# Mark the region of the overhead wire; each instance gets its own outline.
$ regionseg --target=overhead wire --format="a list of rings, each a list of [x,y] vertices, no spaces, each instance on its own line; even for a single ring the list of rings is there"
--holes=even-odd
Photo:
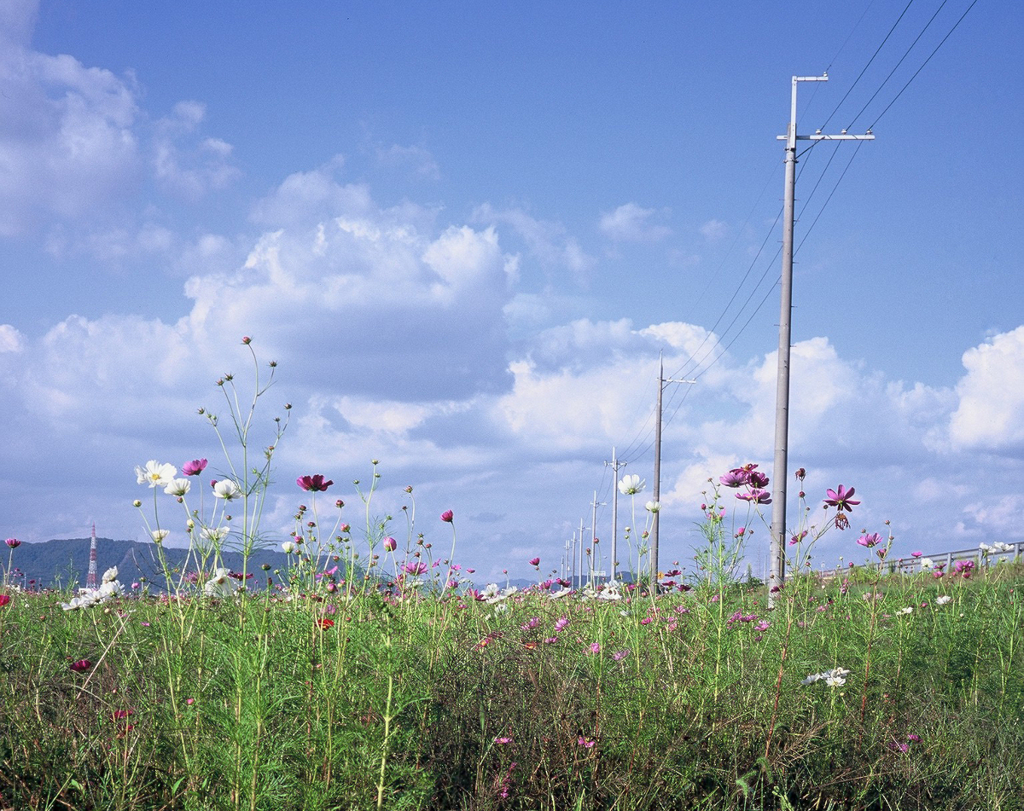
[[[675,371],[670,374],[670,378],[679,378],[694,373],[708,356],[712,354],[739,319],[763,282],[780,253],[778,248],[755,285],[722,333],[698,359],[697,355],[709,342],[744,287],[750,274],[757,265],[766,246],[775,232],[783,211],[780,207],[759,248],[733,293],[716,320],[696,348],[691,351],[687,360]],[[635,461],[645,455],[653,446],[654,421],[656,409],[652,409],[646,421],[624,452],[623,458],[629,461]],[[680,395],[678,389],[673,389],[664,408],[674,414],[681,405],[682,401],[673,408],[676,398]],[[750,322],[752,315],[728,344],[731,346]],[[682,400],[689,396],[690,386],[683,386]],[[803,153],[808,152],[822,142],[816,142]],[[808,164],[804,163],[799,170],[801,175]],[[823,171],[828,169],[828,163]]]
[[[949,0],[944,0],[939,6],[906,51],[879,86],[860,110],[853,118],[850,123],[846,128],[847,130],[851,129],[858,119],[870,105],[903,63],[934,21]]]
[[[909,0],[909,1],[885,37],[865,65],[839,102],[818,130],[824,130],[836,113],[841,107],[880,52],[894,31],[915,1],[916,0]]]
[[[766,269],[717,341],[695,364],[694,359],[721,323],[746,283],[782,213],[780,209],[765,239],[724,308],[703,340],[679,369],[671,376],[676,377],[688,372],[698,379],[714,367],[745,331],[779,283],[778,279],[769,287],[737,331],[730,336],[730,332],[753,299],[768,273]],[[653,439],[647,441],[655,428],[649,426],[655,417],[652,411],[619,460],[627,464],[645,455],[653,446]],[[910,0],[856,78],[820,129],[824,129],[842,106],[880,53],[914,2]],[[871,130],[896,102],[957,28],[978,1],[973,0],[950,30],[872,123]],[[936,18],[948,0],[944,0],[890,72],[856,115],[847,130],[851,128],[883,89]],[[833,198],[859,152],[863,142],[859,142],[856,149],[799,242],[794,254],[802,247]],[[689,396],[691,387],[684,386],[679,402],[671,407],[676,399],[675,391],[670,398],[668,416],[663,418],[663,425],[668,425]],[[838,152],[838,144],[801,208],[805,210],[822,182]],[[872,0],[833,59],[838,57],[873,4]],[[703,298],[714,279],[714,274],[698,298],[698,302]],[[817,141],[800,155],[807,153],[822,141]],[[759,195],[758,201],[770,181],[770,177]],[[715,355],[708,364],[703,363],[711,354]],[[756,202],[748,217],[748,222],[757,206]],[[772,264],[778,257],[781,249],[771,259]]]
[[[945,43],[976,4],[978,0],[973,0],[968,7],[949,31],[938,44],[896,95],[875,119],[868,129],[873,129],[878,122],[885,114],[896,102]]]

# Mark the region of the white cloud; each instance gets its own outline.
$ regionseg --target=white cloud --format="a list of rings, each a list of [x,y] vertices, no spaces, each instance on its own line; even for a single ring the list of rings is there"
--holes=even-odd
[[[195,101],[183,101],[176,104],[171,115],[156,121],[153,148],[153,167],[156,178],[166,189],[189,200],[196,200],[210,191],[226,188],[242,174],[230,162],[233,146],[218,138],[195,139],[195,133],[205,118],[205,105]],[[182,146],[186,139],[191,139],[193,144]]]
[[[957,448],[973,448],[997,452],[1019,453],[1024,447],[1024,325],[1012,331],[996,335],[984,343],[965,352],[963,356],[963,364],[967,373],[956,386],[959,403],[950,420],[949,428],[951,441]]]
[[[138,143],[133,128],[137,116],[136,91],[130,78],[119,78],[107,70],[86,67],[69,55],[49,56],[28,49],[29,33],[35,17],[35,3],[5,3],[0,22],[0,74],[0,174],[5,178],[0,188],[0,236],[15,236],[55,218],[70,219],[90,218],[124,196],[139,179]]]
[[[377,146],[374,151],[377,163],[384,168],[399,169],[405,170],[414,178],[424,180],[437,180],[441,178],[440,167],[429,151],[422,147],[393,144],[389,147]]]
[[[703,224],[699,230],[708,242],[717,242],[724,238],[728,232],[728,227],[725,222],[715,219],[711,219]]]
[[[12,325],[2,324],[0,327],[0,353],[13,353],[22,351],[24,344],[24,339],[20,332]]]
[[[657,212],[653,209],[646,209],[633,202],[629,202],[618,207],[612,212],[603,214],[600,219],[600,229],[608,237],[617,241],[651,242],[663,239],[671,235],[671,229],[667,226],[651,224],[650,220]]]
[[[596,262],[582,247],[576,238],[568,234],[564,226],[558,223],[536,219],[521,209],[514,208],[499,210],[487,203],[475,208],[472,221],[495,224],[503,223],[511,226],[516,234],[524,241],[530,253],[546,266],[567,268],[579,282],[585,282],[587,274]]]

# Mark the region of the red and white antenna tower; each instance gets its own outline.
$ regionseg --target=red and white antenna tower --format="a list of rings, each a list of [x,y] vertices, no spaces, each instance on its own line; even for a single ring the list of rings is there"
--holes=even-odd
[[[89,588],[98,588],[97,565],[97,554],[96,531],[95,524],[93,524],[92,529],[90,549],[89,564],[86,585]]]

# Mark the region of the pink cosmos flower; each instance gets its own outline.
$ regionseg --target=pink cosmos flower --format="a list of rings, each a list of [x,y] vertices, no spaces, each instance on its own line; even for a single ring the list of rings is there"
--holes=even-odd
[[[748,473],[748,482],[752,488],[759,489],[764,489],[767,485],[769,481],[769,476],[759,471],[753,470]]]
[[[535,567],[539,565],[540,561],[540,557],[535,557],[529,561],[530,565]]]
[[[730,472],[720,477],[719,481],[724,486],[732,488],[737,488],[749,482],[749,473],[740,468],[730,470]]]
[[[758,504],[771,504],[771,495],[768,491],[760,489],[753,489],[745,493],[737,493],[736,496],[739,499]]]
[[[397,542],[395,538],[389,536],[384,538],[383,542],[383,546],[386,551],[390,552],[394,552],[397,547]]]
[[[852,507],[860,504],[860,501],[855,501],[851,499],[855,492],[855,488],[846,489],[841,483],[837,490],[827,489],[827,497],[823,502],[828,506],[835,506],[839,512],[847,511],[848,512],[852,511]]]
[[[317,474],[313,475],[307,475],[299,477],[296,481],[299,487],[304,490],[313,492],[326,491],[328,487],[334,484],[333,480],[329,480],[325,481],[323,474]]]
[[[6,538],[5,543],[9,548],[14,549],[21,545],[21,541],[15,538]]]
[[[877,532],[860,536],[857,541],[857,544],[867,548],[872,548],[882,542],[882,537]]]
[[[187,462],[182,465],[181,472],[186,476],[192,476],[199,475],[207,466],[207,459],[203,458],[204,459],[198,459]]]
[[[445,510],[440,516],[440,518],[443,522],[452,523],[454,518],[453,511],[451,510]]]

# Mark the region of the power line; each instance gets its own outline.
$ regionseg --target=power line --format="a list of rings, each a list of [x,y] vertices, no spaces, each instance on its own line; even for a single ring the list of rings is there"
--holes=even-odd
[[[820,131],[825,129],[832,118],[841,107],[880,52],[915,0],[910,0],[897,19],[881,43],[877,48],[862,70],[823,124],[818,129]]]
[[[903,93],[957,28],[978,1],[973,0],[965,11],[950,30],[929,55],[918,69],[910,78],[892,100],[875,119],[872,123],[868,130],[873,129],[876,124],[902,95]]]
[[[931,17],[894,67],[849,124],[846,129],[851,129],[856,121],[864,112],[871,103],[892,77],[934,21],[949,0],[944,0]]]

